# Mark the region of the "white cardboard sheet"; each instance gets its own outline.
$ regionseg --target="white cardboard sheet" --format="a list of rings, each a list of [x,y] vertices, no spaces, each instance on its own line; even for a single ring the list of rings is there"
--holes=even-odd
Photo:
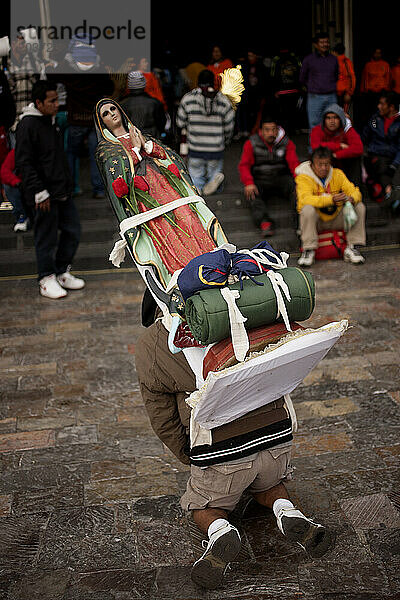
[[[299,331],[289,335],[281,342],[249,358],[243,362],[218,372],[211,372],[199,389],[192,393],[186,401],[193,410],[193,417],[200,426],[206,429],[211,429],[234,420],[293,391],[322,359],[346,330],[348,326],[347,320],[328,324],[320,328]]]

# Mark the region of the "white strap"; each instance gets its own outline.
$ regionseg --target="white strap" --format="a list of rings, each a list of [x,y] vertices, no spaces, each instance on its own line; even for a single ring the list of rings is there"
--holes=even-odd
[[[236,299],[240,297],[240,294],[238,290],[232,290],[226,287],[219,290],[221,294],[228,306],[228,310],[230,325],[231,335],[234,353],[237,360],[241,362],[245,359],[249,346],[249,342],[246,330],[243,323],[248,319],[243,316],[236,304]]]
[[[122,239],[116,242],[109,256],[109,259],[113,265],[119,268],[125,257],[125,249],[127,245],[124,235],[127,231],[140,225],[175,209],[190,203],[205,202],[205,200],[199,196],[195,195],[186,197],[182,197],[164,205],[161,205],[144,213],[140,213],[131,217],[126,218],[120,222],[120,234]]]
[[[205,202],[205,200],[199,196],[195,195],[179,198],[173,201],[150,210],[127,218],[120,222],[120,232],[121,238],[129,230],[160,216],[175,209],[190,203]]]
[[[111,261],[113,265],[119,268],[121,263],[125,260],[125,250],[127,243],[125,239],[121,240],[118,240],[115,244],[109,256],[109,260]]]
[[[280,287],[282,289],[288,301],[292,301],[291,300],[289,289],[283,278],[281,274],[271,270],[267,272],[267,276],[270,280],[276,297],[277,303],[277,319],[281,314],[284,321],[287,330],[292,332],[289,320],[286,308]]]
[[[282,252],[278,255],[266,249],[257,248],[252,250],[244,249],[246,250],[239,250],[238,253],[248,254],[256,261],[261,273],[262,273],[262,269],[260,265],[263,264],[271,267],[277,269],[287,268],[287,261],[290,255],[285,252]],[[275,260],[269,260],[268,256],[269,256]]]
[[[229,254],[231,254],[235,253],[237,249],[236,246],[230,243],[226,242],[211,250],[211,252],[217,252],[222,249],[226,250]]]
[[[287,394],[283,396],[290,415],[292,422],[292,432],[296,432],[298,429],[298,423],[296,414],[290,394]]]

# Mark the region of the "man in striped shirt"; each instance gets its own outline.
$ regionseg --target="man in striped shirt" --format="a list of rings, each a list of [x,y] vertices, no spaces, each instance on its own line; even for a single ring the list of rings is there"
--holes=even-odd
[[[195,185],[203,195],[210,195],[219,189],[224,179],[223,168],[223,157],[225,148],[232,138],[234,127],[234,113],[231,103],[225,95],[215,89],[214,84],[214,74],[206,69],[200,72],[198,79],[198,87],[184,95],[178,108],[176,122],[179,129],[186,130],[188,147],[188,169]]]

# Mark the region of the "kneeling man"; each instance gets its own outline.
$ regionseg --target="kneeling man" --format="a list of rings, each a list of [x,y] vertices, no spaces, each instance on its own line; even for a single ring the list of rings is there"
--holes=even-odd
[[[239,531],[229,523],[228,516],[237,504],[243,492],[247,489],[258,503],[273,510],[280,530],[287,539],[300,545],[312,557],[320,557],[334,545],[334,535],[328,528],[307,518],[291,503],[284,482],[291,477],[292,468],[290,464],[292,438],[292,423],[288,409],[283,398],[277,400],[229,423],[222,425],[211,430],[211,443],[202,442],[196,446],[189,436],[190,409],[185,400],[196,388],[195,377],[183,353],[173,355],[168,348],[168,333],[159,319],[142,334],[137,346],[141,350],[136,355],[136,369],[145,406],[155,433],[182,463],[192,465],[186,491],[181,500],[182,509],[192,512],[194,521],[208,539],[204,553],[193,565],[191,575],[193,581],[206,588],[217,588],[221,582],[228,564],[236,558],[240,550],[241,540]]]

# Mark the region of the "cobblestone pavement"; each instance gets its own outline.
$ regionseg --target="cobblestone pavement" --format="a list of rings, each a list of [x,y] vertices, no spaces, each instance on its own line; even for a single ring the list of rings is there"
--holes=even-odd
[[[245,497],[232,518],[242,533],[243,549],[220,591],[204,592],[189,581],[190,565],[201,553],[201,536],[178,506],[189,473],[154,436],[140,398],[134,365],[143,285],[133,268],[86,274],[87,287],[59,301],[41,298],[34,279],[2,279],[0,285],[2,314],[1,320],[0,489],[0,599],[39,600],[224,600],[394,600],[400,598],[400,430],[399,315],[400,287],[399,252],[368,252],[366,265],[357,267],[337,261],[319,263],[312,268],[316,280],[317,306],[307,325],[316,326],[347,317],[352,326],[323,362],[311,373],[293,395],[300,424],[294,443],[295,479],[289,484],[293,501],[307,513],[337,529],[337,547],[322,559],[311,561],[300,549],[288,544],[276,528],[271,512],[255,508]]]

